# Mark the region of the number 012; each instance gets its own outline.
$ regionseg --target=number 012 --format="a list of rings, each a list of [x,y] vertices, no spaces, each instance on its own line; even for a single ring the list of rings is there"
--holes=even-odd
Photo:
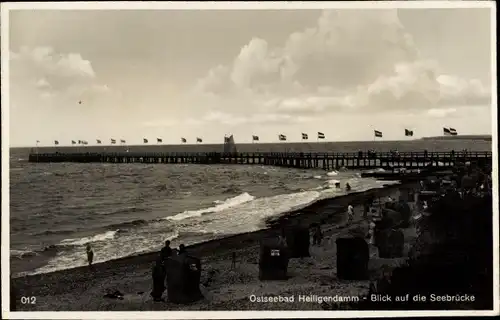
[[[36,297],[32,296],[27,297],[23,296],[22,295],[21,300],[20,298],[22,304],[36,304]]]

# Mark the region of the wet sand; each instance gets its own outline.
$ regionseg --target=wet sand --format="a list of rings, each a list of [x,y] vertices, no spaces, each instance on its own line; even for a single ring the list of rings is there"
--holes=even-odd
[[[13,280],[18,296],[36,296],[36,304],[22,305],[18,300],[16,304],[18,311],[108,311],[191,310],[321,310],[322,304],[315,302],[298,302],[299,295],[314,295],[354,297],[368,293],[369,281],[344,281],[336,279],[336,250],[335,239],[340,236],[348,235],[350,230],[361,227],[367,232],[368,222],[361,218],[363,201],[369,196],[380,197],[397,196],[401,187],[415,186],[412,182],[384,188],[349,194],[338,198],[321,200],[304,209],[286,214],[273,221],[268,221],[269,229],[237,235],[194,245],[188,247],[189,254],[198,257],[202,260],[202,284],[209,276],[212,280],[208,286],[201,286],[205,299],[189,305],[177,305],[166,302],[153,302],[149,294],[152,288],[151,267],[158,253],[150,253],[99,263],[92,268],[82,267],[17,278]],[[291,278],[286,281],[258,281],[258,268],[259,242],[263,238],[278,234],[281,225],[296,222],[306,225],[321,222],[325,238],[320,246],[310,246],[311,258],[291,259],[288,269]],[[382,265],[396,267],[405,259],[379,259],[375,248],[371,248],[370,271],[373,278],[378,277]],[[295,303],[255,303],[249,300],[252,295],[260,296],[267,295],[295,296]],[[346,226],[346,208],[349,203],[355,206],[356,217],[352,225]],[[117,290],[124,294],[124,300],[104,298],[104,294]],[[407,247],[416,236],[415,231],[410,228],[405,230]],[[236,252],[237,268],[231,271],[231,254]],[[347,308],[349,304],[340,304],[339,308]]]

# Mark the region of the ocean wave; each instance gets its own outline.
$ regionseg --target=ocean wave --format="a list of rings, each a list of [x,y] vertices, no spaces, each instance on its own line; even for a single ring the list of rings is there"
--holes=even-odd
[[[170,220],[177,221],[187,219],[187,218],[198,217],[204,214],[216,212],[219,212],[226,209],[237,206],[241,204],[255,199],[255,197],[245,192],[235,197],[227,199],[220,203],[219,203],[213,207],[197,210],[192,211],[188,210],[173,216],[165,217],[164,220]]]
[[[99,214],[104,215],[109,215],[127,213],[135,213],[148,212],[152,210],[149,208],[142,208],[134,206],[127,206],[129,207],[124,207],[113,210],[99,212]]]
[[[200,218],[191,228],[198,228],[213,233],[223,235],[255,231],[264,227],[265,219],[274,216],[293,210],[302,208],[317,200],[321,193],[318,191],[305,191],[303,192],[293,193],[253,199],[232,207],[229,207],[219,211],[216,215],[211,215],[209,219]]]
[[[332,179],[330,180],[325,181],[324,188],[327,189],[333,188],[337,188],[336,185],[336,184],[340,184],[342,180]]]
[[[110,239],[107,241],[101,241],[97,242],[92,246],[95,254],[94,259],[94,263],[98,263],[111,260],[158,250],[163,246],[163,241],[168,240],[173,241],[179,237],[179,232],[171,232],[159,239],[148,239],[132,235],[128,237]],[[57,255],[44,266],[33,271],[25,272],[14,275],[16,276],[29,275],[52,272],[54,271],[78,267],[87,265],[86,256],[84,250],[71,250]]]
[[[136,219],[138,220],[129,221],[113,224],[106,226],[107,228],[111,229],[118,230],[122,231],[122,229],[132,228],[145,225],[149,223],[151,221],[147,221],[143,219]]]
[[[113,239],[118,232],[120,230],[116,230],[112,231],[109,231],[92,236],[79,238],[80,239],[65,239],[60,242],[60,245],[65,246],[76,246],[83,245],[96,242],[105,241]]]
[[[16,249],[11,249],[10,252],[10,256],[16,258],[21,259],[30,258],[41,255],[55,256],[60,250],[60,246],[52,244],[38,249],[22,249],[24,250]]]
[[[44,231],[37,233],[32,234],[33,236],[48,235],[57,235],[70,234],[75,232],[75,230],[44,230]]]
[[[339,174],[337,171],[330,171],[332,172],[328,172],[325,174],[329,177],[336,176]]]
[[[19,259],[30,257],[37,255],[37,254],[35,251],[25,250],[11,249],[10,252],[10,256],[14,258],[21,258]]]
[[[181,238],[188,238],[197,237],[204,236],[202,237],[213,234],[215,233],[202,229],[197,229],[199,230],[188,231],[190,230],[183,231],[179,231],[178,233],[178,237]]]
[[[227,187],[222,191],[222,194],[230,194],[241,193],[242,191],[238,186],[234,185],[231,185]]]

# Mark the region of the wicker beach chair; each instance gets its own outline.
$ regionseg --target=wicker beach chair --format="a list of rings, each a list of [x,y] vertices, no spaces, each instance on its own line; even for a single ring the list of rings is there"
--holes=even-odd
[[[203,297],[199,287],[201,275],[201,263],[199,259],[185,254],[172,256],[166,260],[167,272],[167,287],[168,301],[173,303],[184,304],[190,303],[202,299]]]
[[[404,251],[404,233],[400,230],[389,229],[385,229],[376,232],[375,240],[379,253],[379,258],[388,258],[390,259],[403,257]]]
[[[289,258],[295,258],[310,257],[309,246],[310,248],[310,239],[309,228],[300,226],[293,226],[286,231],[286,240],[288,247],[289,254]]]
[[[288,278],[287,271],[288,267],[289,257],[288,248],[280,243],[275,239],[267,239],[261,242],[260,250],[259,271],[259,280],[287,280]]]
[[[368,272],[369,250],[368,245],[364,239],[356,237],[357,238],[339,238],[336,240],[337,252],[337,278],[345,280],[364,280],[368,279]]]

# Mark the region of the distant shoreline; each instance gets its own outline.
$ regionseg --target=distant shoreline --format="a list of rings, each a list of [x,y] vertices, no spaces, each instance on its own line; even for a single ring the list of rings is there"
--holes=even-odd
[[[426,137],[422,137],[421,140],[477,140],[492,141],[492,135],[459,135],[455,136],[438,136]]]

